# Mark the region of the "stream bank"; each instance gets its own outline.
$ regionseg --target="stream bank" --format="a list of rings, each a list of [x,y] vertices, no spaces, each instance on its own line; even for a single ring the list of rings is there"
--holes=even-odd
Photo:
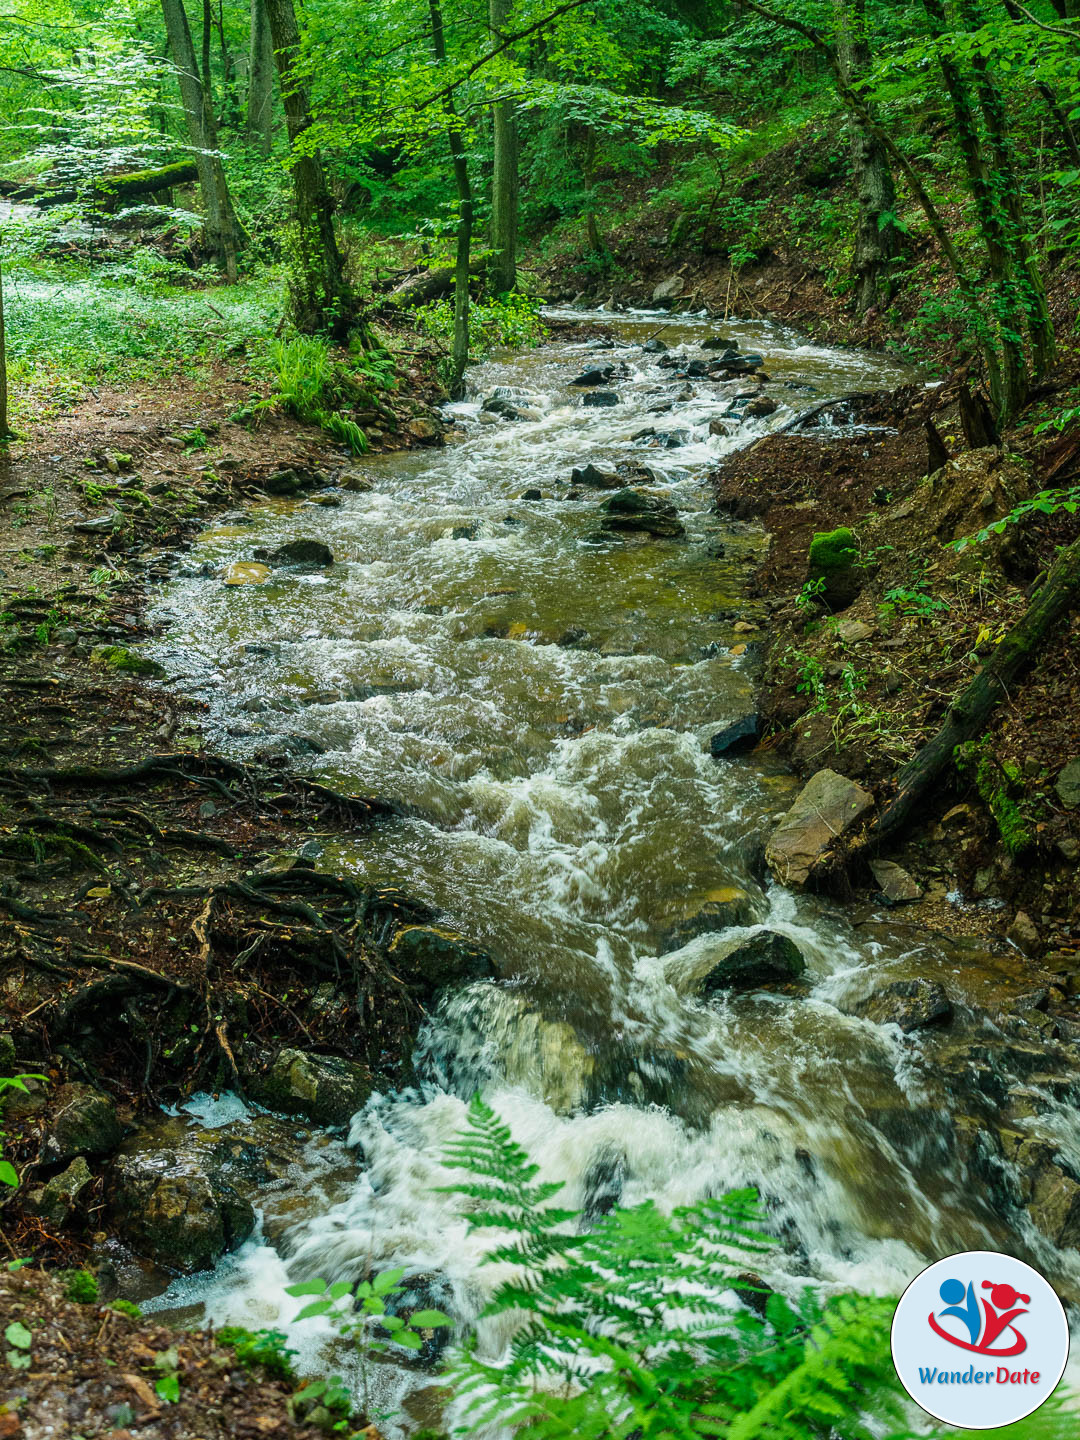
[[[175,1319],[290,1325],[286,1283],[315,1273],[356,1278],[373,1265],[404,1264],[464,1326],[483,1302],[482,1250],[433,1188],[446,1179],[438,1152],[460,1126],[467,1096],[482,1087],[573,1203],[679,1203],[738,1184],[758,1186],[786,1243],[768,1283],[895,1290],[927,1254],[987,1240],[1068,1268],[1079,1213],[1068,1106],[1076,1065],[1071,1031],[1043,1027],[1042,972],[974,939],[929,931],[878,905],[866,914],[767,881],[762,838],[795,797],[789,768],[768,752],[714,759],[712,738],[748,715],[776,598],[747,593],[764,545],[758,526],[709,514],[708,468],[832,395],[865,388],[881,361],[817,349],[777,327],[741,326],[723,336],[698,317],[658,340],[670,316],[604,318],[606,333],[488,362],[443,449],[365,462],[359,487],[268,499],[207,526],[155,607],[157,638],[136,655],[167,673],[179,742],[196,717],[212,758],[168,764],[165,791],[135,801],[165,833],[162,803],[241,850],[211,875],[181,846],[163,879],[161,855],[107,895],[76,895],[96,951],[131,946],[132,888],[173,928],[152,958],[169,983],[141,1019],[152,1035],[166,1004],[201,1003],[169,1102],[184,1101],[199,1062],[212,1090],[117,1147],[116,1123],[63,1167],[53,1142],[39,1176],[53,1180],[89,1153],[93,1182],[128,1211],[121,1243],[93,1231],[101,1189],[83,1188],[73,1207],[96,1264],[130,1295],[162,1287],[131,1254],[153,1248],[138,1218],[153,1208],[194,1245],[178,1268],[194,1272],[158,1301]],[[259,1089],[252,1076],[312,1093],[310,1051],[382,1074],[368,1104],[332,1064],[325,1123],[358,1112],[346,1136],[331,1139],[219,1092],[235,1083],[280,1112],[283,1090]],[[433,946],[461,983],[433,1005]],[[429,939],[407,996],[399,962],[420,931]],[[55,1008],[95,975],[87,967],[41,994]],[[292,568],[260,560],[300,538],[313,547]],[[51,776],[33,802],[68,804],[71,781]],[[145,1033],[125,1053],[132,1092],[146,1060]],[[28,1115],[27,1159],[57,1117]],[[325,1339],[290,1330],[312,1369]],[[75,1053],[91,1077],[99,1085],[108,1057]],[[148,696],[134,683],[125,694],[124,725]],[[358,796],[379,796],[380,815],[349,813]],[[197,1178],[161,1194],[162,1169]],[[55,877],[17,901],[55,900]],[[390,1391],[424,1389],[415,1375],[393,1376]],[[115,1035],[115,996],[95,1030]],[[422,1026],[410,1069],[401,1068],[417,1018]],[[86,829],[132,818],[86,813]],[[112,738],[107,760],[147,729]],[[381,1038],[368,1016],[400,1018]],[[211,1222],[189,1224],[192,1193]]]

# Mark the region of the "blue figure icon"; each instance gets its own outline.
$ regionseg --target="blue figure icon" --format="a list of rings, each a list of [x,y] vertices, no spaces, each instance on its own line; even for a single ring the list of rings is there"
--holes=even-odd
[[[966,1288],[960,1279],[947,1279],[940,1285],[939,1294],[948,1307],[940,1313],[940,1317],[953,1316],[963,1321],[969,1332],[972,1345],[977,1345],[982,1326],[982,1315],[972,1286],[969,1282]]]

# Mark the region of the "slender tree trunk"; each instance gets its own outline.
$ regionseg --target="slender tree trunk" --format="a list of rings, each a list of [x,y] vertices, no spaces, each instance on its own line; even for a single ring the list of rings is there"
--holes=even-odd
[[[1053,365],[1055,358],[1055,338],[1038,258],[1030,239],[1022,192],[1009,137],[1005,103],[1002,94],[985,57],[976,52],[972,60],[978,93],[994,164],[994,182],[1005,217],[1010,252],[1018,274],[1028,326],[1035,377],[1042,378]],[[983,19],[969,0],[961,0],[960,12],[969,29],[978,29]]]
[[[8,391],[6,335],[3,296],[2,275],[0,275],[0,444],[6,443],[12,436],[8,416]]]
[[[848,83],[844,77],[836,51],[815,28],[794,16],[774,10],[756,0],[737,0],[738,5],[802,36],[822,55],[832,72],[839,96],[849,111],[881,144],[897,169],[903,175],[956,279],[958,287],[969,308],[982,351],[993,397],[1000,396],[1005,388],[995,335],[986,317],[981,287],[966,265],[951,236],[942,215],[914,166],[886,128],[877,119],[869,108],[861,92]]]
[[[1044,99],[1055,121],[1062,143],[1075,167],[1080,169],[1080,144],[1066,109],[1062,106],[1054,89],[1046,81],[1038,80],[1036,87]],[[1019,24],[1023,18],[1014,0],[1003,0],[1004,7],[1010,18]]]
[[[503,100],[493,105],[493,142],[494,152],[490,241],[494,253],[489,270],[489,287],[496,294],[508,293],[516,289],[517,273],[518,147],[516,115],[513,100]],[[498,41],[510,16],[511,0],[489,0],[489,26],[493,41]]]
[[[1031,662],[1036,652],[1060,621],[1080,602],[1080,540],[1076,540],[1060,555],[1021,620],[995,648],[994,653],[949,710],[936,736],[902,769],[898,777],[896,794],[878,817],[869,838],[877,842],[900,828],[953,760],[955,746],[979,736],[995,706],[1010,693],[1013,682]]]
[[[474,205],[464,140],[451,94],[444,103],[449,118],[448,139],[458,197],[458,222],[454,282],[454,331],[452,353],[452,370],[449,388],[452,399],[460,399],[464,392],[464,374],[469,360],[470,274],[470,258],[474,211]],[[429,0],[434,55],[440,65],[446,62],[446,49],[440,0]]]
[[[896,191],[888,156],[877,137],[861,123],[853,121],[852,158],[858,206],[858,215],[853,262],[853,271],[856,283],[856,305],[859,315],[888,301],[892,294],[891,264],[901,252],[903,236],[896,222]],[[837,0],[836,6],[838,59],[845,81],[856,85],[870,70],[870,53],[866,25],[865,0]]]
[[[333,202],[319,153],[308,154],[296,151],[297,142],[312,123],[307,94],[292,73],[300,38],[293,0],[265,0],[290,143],[293,150],[292,169],[296,215],[297,248],[291,292],[292,317],[298,329],[310,333],[327,330],[339,341],[347,336],[351,323],[353,306],[333,225]]]
[[[272,146],[272,129],[274,54],[265,0],[250,0],[249,68],[246,131],[250,139],[257,143],[260,152],[264,157],[270,154]]]
[[[206,241],[231,279],[235,279],[238,232],[218,147],[212,105],[207,104],[183,0],[162,0],[162,10],[177,76],[204,205]]]
[[[1003,362],[993,398],[1001,426],[1007,425],[1021,409],[1028,392],[1028,376],[1022,338],[1026,318],[1015,271],[1008,230],[979,135],[973,103],[962,73],[943,45],[938,50],[939,66],[953,110],[957,141],[965,165],[996,294],[999,343]],[[948,26],[943,0],[922,0],[934,35],[941,40],[947,37]]]

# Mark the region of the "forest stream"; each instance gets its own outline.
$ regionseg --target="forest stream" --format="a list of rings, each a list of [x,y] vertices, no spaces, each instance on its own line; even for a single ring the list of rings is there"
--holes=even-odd
[[[500,1273],[479,1263],[496,1236],[467,1233],[439,1159],[478,1088],[572,1205],[592,1213],[649,1199],[666,1208],[750,1184],[758,1189],[782,1244],[756,1268],[770,1285],[793,1294],[805,1284],[895,1294],[931,1259],[962,1249],[1007,1249],[1043,1266],[1067,1301],[1080,1295],[1080,1260],[1046,1241],[967,1158],[1007,1096],[1035,1095],[1026,1124],[1080,1161],[1080,1132],[1058,1089],[1040,1091],[1037,1059],[1000,1039],[994,1007],[1025,989],[1023,965],[967,941],[923,933],[886,911],[859,911],[768,883],[758,857],[772,822],[789,807],[798,784],[767,752],[713,759],[709,738],[754,709],[755,642],[769,622],[764,604],[745,597],[747,572],[767,537],[713,513],[705,473],[718,459],[827,399],[918,378],[887,357],[820,348],[775,325],[738,322],[718,327],[744,350],[765,354],[775,412],[749,418],[739,387],[681,378],[643,343],[655,335],[690,359],[718,326],[703,319],[640,312],[597,317],[616,343],[576,338],[494,358],[470,371],[470,399],[447,409],[460,434],[446,445],[361,461],[373,488],[341,494],[339,506],[274,500],[205,530],[156,608],[165,633],[148,648],[183,693],[205,700],[213,744],[238,758],[285,734],[302,768],[336,786],[395,801],[403,817],[341,838],[325,862],[428,902],[492,957],[498,977],[447,994],[420,1034],[415,1089],[373,1097],[343,1138],[313,1150],[310,1164],[266,1192],[260,1230],[213,1272],[177,1281],[150,1307],[221,1323],[283,1327],[309,1370],[328,1337],[322,1321],[290,1323],[300,1304],[283,1287],[316,1275],[338,1280],[401,1264],[422,1296],[461,1321],[475,1317]],[[602,491],[569,486],[573,467],[646,464],[654,476],[627,480],[672,503],[685,534],[672,538],[600,530]],[[699,992],[719,957],[764,929],[792,939],[806,962],[804,982],[780,990]],[[845,1012],[875,984],[916,975],[942,983],[955,1006],[953,1026],[906,1035]],[[335,563],[315,573],[272,571],[261,584],[223,585],[224,569],[298,536],[325,542]],[[427,1374],[380,1365],[376,1409],[428,1416]],[[208,1126],[243,1114],[241,1101],[226,1096],[189,1107]],[[611,366],[617,373],[592,390],[570,383],[587,368]],[[496,389],[525,419],[480,411]],[[481,1329],[480,1344],[497,1356],[506,1333]],[[970,1082],[975,1051],[987,1083]],[[611,391],[619,403],[583,403]]]

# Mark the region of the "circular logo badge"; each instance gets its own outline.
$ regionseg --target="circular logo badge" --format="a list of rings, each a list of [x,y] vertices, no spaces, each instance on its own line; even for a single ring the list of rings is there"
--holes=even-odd
[[[909,1284],[896,1307],[891,1332],[892,1357],[899,1379],[912,1399],[935,1419],[966,1429],[995,1429],[1030,1415],[1051,1396],[1061,1377],[1069,1355],[1069,1328],[1063,1307],[1053,1288],[1035,1269],[1014,1257],[987,1250],[960,1253],[931,1264]]]

